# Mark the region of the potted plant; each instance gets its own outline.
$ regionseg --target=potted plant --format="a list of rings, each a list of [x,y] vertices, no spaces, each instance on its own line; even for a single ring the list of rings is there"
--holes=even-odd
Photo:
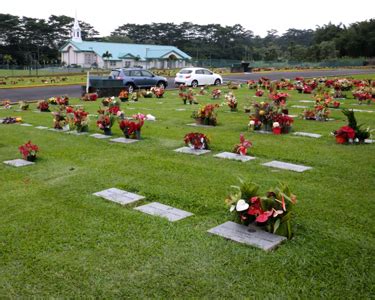
[[[145,116],[142,114],[137,114],[132,116],[132,118],[136,120],[135,121],[124,119],[119,121],[119,126],[122,131],[124,134],[125,138],[137,139],[137,140],[141,139],[141,129],[144,124]]]
[[[185,144],[189,147],[196,150],[205,150],[209,149],[209,139],[205,134],[196,132],[192,132],[185,135],[184,140]]]
[[[89,121],[88,114],[89,113],[85,112],[84,108],[78,108],[75,110],[71,107],[67,107],[66,111],[67,113],[67,117],[71,126],[72,129],[75,128],[77,132],[88,132],[88,125]]]
[[[293,206],[296,204],[296,196],[291,193],[289,187],[285,184],[281,183],[276,187],[270,190],[263,196],[258,195],[259,186],[252,182],[247,182],[241,181],[241,186],[232,186],[232,191],[226,199],[226,203],[230,206],[230,211],[236,213],[239,222],[248,225],[252,223],[264,229],[265,231],[287,237],[288,239],[292,239],[293,233],[291,223]]]
[[[231,92],[229,92],[229,93],[225,95],[225,98],[229,107],[231,111],[237,111],[237,103],[238,105],[235,95]]]
[[[214,89],[211,93],[212,99],[219,99],[221,95],[221,90],[219,89]]]
[[[243,134],[240,134],[240,143],[235,145],[233,150],[233,154],[234,153],[241,155],[246,155],[248,150],[248,148],[252,147],[252,143],[248,140],[246,140]]]
[[[32,141],[28,141],[28,142],[20,146],[19,145],[19,150],[25,160],[30,161],[35,161],[36,159],[36,155],[39,150],[39,147],[31,142]]]
[[[215,111],[215,109],[220,106],[217,104],[208,104],[203,107],[199,108],[198,111],[193,112],[192,117],[193,118],[195,119],[197,124],[201,124],[205,125],[216,126],[217,124],[217,115]]]
[[[105,135],[112,135],[111,129],[114,123],[115,119],[115,115],[112,114],[108,109],[104,110],[100,109],[99,111],[98,109],[98,114],[97,125],[99,129],[103,130]]]

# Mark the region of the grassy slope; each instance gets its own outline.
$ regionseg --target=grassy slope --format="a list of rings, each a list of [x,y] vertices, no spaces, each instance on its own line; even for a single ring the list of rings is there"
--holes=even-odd
[[[138,112],[154,114],[159,121],[144,125],[142,142],[129,145],[111,144],[107,141],[69,135],[13,125],[0,125],[0,160],[18,158],[17,146],[30,139],[41,147],[40,159],[35,166],[16,169],[1,164],[0,203],[0,297],[56,296],[71,297],[79,296],[144,298],[195,297],[219,298],[240,297],[327,297],[367,298],[374,295],[373,281],[374,222],[374,184],[375,172],[374,145],[358,146],[338,146],[328,133],[346,123],[341,111],[333,111],[335,121],[323,123],[296,119],[294,130],[320,133],[325,136],[318,140],[289,135],[277,136],[245,133],[255,143],[251,153],[259,159],[246,163],[216,159],[209,155],[197,157],[175,153],[173,149],[182,146],[183,135],[195,129],[185,125],[191,123],[190,114],[197,106],[183,106],[175,91],[170,91],[164,99],[143,99],[138,103],[123,105],[127,114]],[[206,234],[207,230],[232,218],[223,202],[229,186],[237,183],[237,177],[252,179],[261,185],[263,192],[280,180],[287,181],[299,200],[294,221],[296,237],[274,252],[268,253]],[[156,201],[193,212],[194,216],[173,224],[163,219],[146,215],[131,209],[132,205],[123,207],[96,197],[90,194],[110,187],[116,187],[146,195],[147,199],[138,204]],[[243,113],[226,113],[228,107],[219,109],[219,127],[199,130],[211,136],[213,152],[230,151],[238,139],[239,133],[246,131],[247,115]],[[274,159],[309,165],[315,169],[301,174],[269,169],[259,164]],[[12,115],[21,115],[30,124],[51,126],[52,118],[49,113],[17,112]],[[356,113],[358,121],[375,128],[374,113]],[[254,94],[244,89],[236,92],[241,108],[246,99]],[[312,98],[293,93],[288,105],[307,105],[296,100]],[[100,103],[84,103],[87,110],[94,113]],[[354,100],[345,100],[346,106],[356,108]],[[199,97],[200,103],[213,103],[206,97]],[[8,111],[0,110],[0,117],[9,115]],[[97,131],[94,119],[90,131]],[[298,113],[302,109],[291,109],[291,114]],[[360,108],[375,110],[373,105]],[[120,137],[120,132],[116,126],[114,133]],[[189,111],[174,111],[184,107]]]

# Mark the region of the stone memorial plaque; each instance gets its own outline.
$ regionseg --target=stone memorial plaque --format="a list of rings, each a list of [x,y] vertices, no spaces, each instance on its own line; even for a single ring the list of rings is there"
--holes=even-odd
[[[97,139],[106,139],[112,137],[110,136],[98,133],[94,133],[96,134],[92,134],[89,136]]]
[[[35,164],[36,163],[32,162],[22,159],[13,159],[15,160],[4,161],[5,164],[16,167],[21,167]]]
[[[186,111],[186,109],[182,108],[178,108],[180,109],[176,109],[176,111]]]
[[[286,239],[286,237],[275,235],[262,230],[253,225],[247,226],[229,221],[225,223],[211,229],[208,232],[212,234],[218,235],[231,240],[256,247],[266,251],[269,251],[274,249]]]
[[[214,128],[216,126],[208,125],[199,124],[193,123],[191,123],[186,125],[196,127],[210,128]]]
[[[272,131],[258,130],[254,130],[255,133],[266,134],[272,134],[273,132]]]
[[[315,103],[315,101],[311,100],[301,100],[298,102],[305,103]]]
[[[303,132],[296,132],[294,133],[293,134],[293,135],[300,136],[304,136],[314,138],[320,138],[321,136],[322,135],[318,134]]]
[[[192,213],[185,211],[169,206],[156,202],[152,202],[152,203],[141,206],[134,208],[134,209],[150,215],[158,216],[166,218],[170,221],[172,222],[180,220],[190,216],[193,215]]]
[[[93,194],[93,195],[104,198],[104,199],[124,205],[135,202],[139,200],[144,199],[145,197],[119,189],[115,188],[109,188],[111,189],[104,190]]]
[[[237,154],[235,153],[227,152],[223,152],[213,156],[215,157],[227,159],[236,160],[244,162],[255,159],[255,157],[244,155]]]
[[[136,139],[129,139],[122,137],[121,137],[119,138],[110,139],[111,142],[121,143],[125,144],[129,144],[140,141]]]
[[[68,131],[65,133],[74,135],[78,136],[82,135],[86,135],[89,133],[87,132],[82,132],[72,131]]]
[[[351,109],[355,112],[361,112],[372,113],[375,111],[369,110],[355,109]]]
[[[37,126],[34,128],[42,130],[48,129],[48,127],[44,126]]]
[[[366,139],[365,138],[364,143],[371,144],[369,143],[374,143],[374,140],[370,139]]]
[[[193,149],[189,147],[183,147],[173,150],[176,152],[188,154],[199,155],[205,154],[211,152],[210,150],[207,150]]]
[[[301,108],[305,109],[309,107],[307,106],[298,105],[294,105],[290,107],[297,108]]]
[[[60,129],[50,128],[47,130],[55,132],[67,132],[70,130],[66,129]]]
[[[312,167],[311,167],[300,165],[289,163],[278,161],[272,161],[270,162],[262,164],[265,166],[276,168],[298,172],[304,172],[304,171],[312,169]]]
[[[33,125],[26,123],[21,123],[20,126],[30,127],[34,126]]]

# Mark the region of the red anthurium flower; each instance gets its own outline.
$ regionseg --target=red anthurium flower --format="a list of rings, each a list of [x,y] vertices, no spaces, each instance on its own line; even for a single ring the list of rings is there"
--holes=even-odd
[[[272,217],[273,211],[265,211],[256,218],[256,222],[262,223],[267,221],[268,220],[271,215]]]

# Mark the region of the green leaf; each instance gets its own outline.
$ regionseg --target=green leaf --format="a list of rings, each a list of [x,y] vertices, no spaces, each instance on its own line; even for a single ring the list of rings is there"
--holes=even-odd
[[[280,225],[280,219],[277,219],[274,225],[274,228],[273,233],[275,233],[279,227]]]

